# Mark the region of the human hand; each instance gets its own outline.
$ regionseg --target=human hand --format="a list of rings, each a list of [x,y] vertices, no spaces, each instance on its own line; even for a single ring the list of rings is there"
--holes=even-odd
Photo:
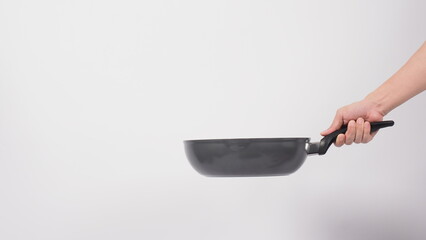
[[[370,122],[383,121],[384,114],[375,103],[367,100],[362,100],[362,101],[351,104],[343,107],[337,110],[335,117],[330,127],[326,130],[320,133],[325,136],[339,129],[343,125],[347,125],[347,130],[345,134],[339,134],[336,139],[335,144],[338,148],[339,147],[345,144],[350,146],[353,142],[358,143],[367,143],[371,141],[377,132],[370,133],[371,129]]]

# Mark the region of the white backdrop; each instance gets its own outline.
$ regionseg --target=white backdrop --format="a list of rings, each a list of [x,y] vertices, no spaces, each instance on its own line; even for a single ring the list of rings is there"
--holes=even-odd
[[[394,73],[426,39],[426,2],[422,0],[362,1],[263,1],[221,0],[217,1],[175,0],[151,1],[23,1],[0,1],[0,239],[252,239],[355,240],[384,239],[389,240],[426,239],[426,219],[425,94],[420,95],[385,117],[396,121],[395,127],[381,131],[371,144],[339,148],[332,147],[326,155],[309,157],[300,170],[291,176],[258,178],[206,178],[193,171],[184,156],[183,139],[202,138],[307,136],[319,141],[319,132],[327,128],[337,108],[361,99]]]

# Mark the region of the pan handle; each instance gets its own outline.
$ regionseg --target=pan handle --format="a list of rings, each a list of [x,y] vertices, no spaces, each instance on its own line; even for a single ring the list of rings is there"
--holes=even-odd
[[[338,135],[342,133],[345,133],[347,129],[347,125],[344,125],[339,129],[333,132],[321,139],[319,146],[318,153],[320,155],[322,155],[326,153],[331,144],[335,142]],[[371,127],[371,133],[372,133],[382,128],[390,127],[394,125],[394,121],[390,120],[389,121],[385,121],[375,122],[370,123]]]

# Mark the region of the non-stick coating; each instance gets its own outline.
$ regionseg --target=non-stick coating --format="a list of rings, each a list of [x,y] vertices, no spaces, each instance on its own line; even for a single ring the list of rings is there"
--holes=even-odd
[[[303,163],[307,156],[305,145],[309,142],[310,138],[258,138],[256,139],[226,139],[204,140],[189,140],[184,142],[186,155],[193,167],[200,173],[207,176],[265,176],[286,175],[295,172]]]

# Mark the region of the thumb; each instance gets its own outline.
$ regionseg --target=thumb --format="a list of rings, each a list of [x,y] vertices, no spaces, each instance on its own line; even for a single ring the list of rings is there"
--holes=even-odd
[[[339,129],[343,124],[343,118],[341,114],[339,113],[337,113],[330,127],[322,132],[321,133],[322,136],[325,136]]]

